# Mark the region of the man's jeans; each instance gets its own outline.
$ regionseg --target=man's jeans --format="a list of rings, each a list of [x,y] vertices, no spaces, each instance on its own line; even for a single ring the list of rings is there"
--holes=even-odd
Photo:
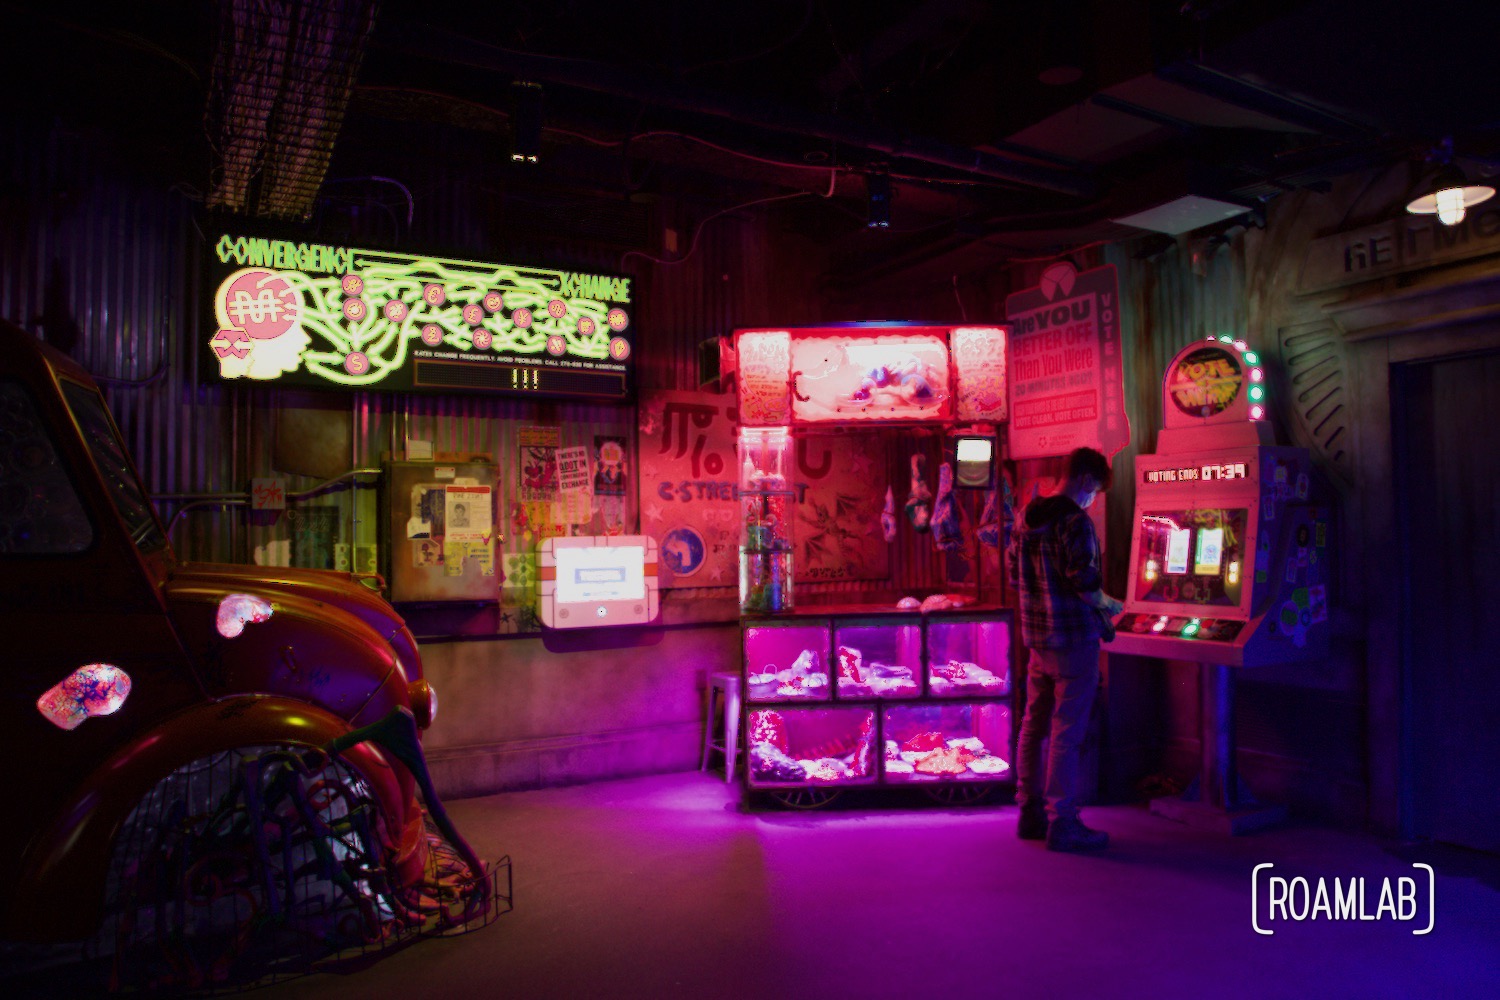
[[[1019,738],[1017,769],[1017,802],[1024,807],[1044,796],[1050,821],[1077,818],[1079,808],[1081,748],[1088,730],[1090,714],[1099,683],[1099,644],[1097,640],[1061,649],[1031,649],[1028,670],[1028,698]],[[1041,743],[1050,736],[1050,745],[1043,784]]]

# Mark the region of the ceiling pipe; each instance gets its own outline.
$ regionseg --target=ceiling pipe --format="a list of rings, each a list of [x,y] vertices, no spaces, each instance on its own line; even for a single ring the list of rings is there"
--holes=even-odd
[[[918,161],[988,179],[1090,200],[1099,193],[1098,182],[1082,174],[1046,167],[891,129],[848,121],[831,115],[777,105],[752,98],[684,88],[673,84],[647,79],[609,65],[582,60],[520,52],[478,42],[464,36],[410,21],[387,21],[384,26],[403,55],[418,54],[437,61],[460,64],[535,82],[613,95],[644,104],[720,118],[770,131],[837,142],[888,157]]]

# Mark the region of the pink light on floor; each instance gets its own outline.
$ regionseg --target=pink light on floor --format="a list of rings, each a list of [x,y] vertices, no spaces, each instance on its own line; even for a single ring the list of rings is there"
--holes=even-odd
[[[272,616],[272,607],[267,601],[251,595],[241,594],[229,594],[220,601],[216,618],[216,626],[220,635],[226,638],[233,638],[241,634],[246,624],[264,622]]]
[[[111,664],[95,663],[82,666],[41,696],[36,703],[38,709],[45,718],[60,728],[70,731],[77,728],[88,718],[113,714],[123,705],[131,690],[131,682],[127,672]]]

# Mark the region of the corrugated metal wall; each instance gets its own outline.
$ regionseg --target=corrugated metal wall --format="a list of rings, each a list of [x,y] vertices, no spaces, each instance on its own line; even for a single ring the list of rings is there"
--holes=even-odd
[[[190,354],[181,348],[198,336],[192,255],[201,241],[193,226],[192,202],[185,191],[124,180],[99,137],[52,127],[5,122],[0,138],[7,161],[0,233],[0,314],[67,351],[97,377],[152,493],[244,488],[249,402],[244,395],[195,385]],[[236,518],[209,513],[201,516],[189,545],[221,558],[235,549],[240,537]]]
[[[301,405],[305,396],[263,387],[198,385],[196,368],[201,308],[200,261],[207,253],[201,210],[190,187],[144,183],[111,159],[105,139],[52,126],[9,122],[2,137],[9,164],[0,237],[0,314],[63,347],[99,378],[152,494],[244,493],[252,476],[275,475],[277,414]],[[492,259],[522,259],[636,277],[639,381],[643,388],[690,389],[699,385],[699,344],[741,326],[766,323],[807,324],[824,319],[814,283],[822,268],[821,248],[775,231],[763,210],[752,208],[702,221],[718,209],[675,200],[652,207],[657,229],[674,232],[675,251],[653,242],[640,253],[617,246],[562,241],[509,226],[504,184],[474,166],[494,154],[492,136],[436,128],[410,131],[403,151],[384,150],[381,175],[361,173],[359,147],[335,164],[317,224],[326,237],[356,245],[402,245]],[[488,453],[498,462],[503,484],[514,480],[516,428],[536,424],[561,426],[564,444],[592,444],[595,434],[635,434],[634,406],[565,404],[481,397],[356,393],[321,400],[319,406],[350,421],[349,468],[373,466],[407,439],[430,440],[437,451]],[[186,511],[173,523],[173,541],[186,559],[242,562],[288,558],[286,523],[254,523],[241,510],[208,505]],[[904,593],[942,586],[942,563],[928,536],[904,531],[893,549],[893,584]],[[906,497],[911,436],[892,434],[890,475],[900,504]],[[854,596],[873,585],[863,582],[806,585],[800,593]],[[317,501],[341,506],[340,524],[349,524],[353,492],[342,488]],[[290,475],[288,490],[305,491],[321,478]],[[158,505],[169,519],[183,502],[170,499]],[[733,588],[711,588],[702,596],[728,596]]]
[[[1168,361],[1189,342],[1223,334],[1246,336],[1248,320],[1242,240],[1210,249],[1203,241],[1183,241],[1145,259],[1135,254],[1139,244],[1119,244],[1104,248],[1103,261],[1117,267],[1122,301],[1121,314],[1125,405],[1131,428],[1131,442],[1113,461],[1116,483],[1107,500],[1107,524],[1106,581],[1112,593],[1124,593],[1127,576],[1134,501],[1135,461],[1137,455],[1154,452],[1162,420],[1161,383]],[[1257,345],[1268,357],[1275,345]]]

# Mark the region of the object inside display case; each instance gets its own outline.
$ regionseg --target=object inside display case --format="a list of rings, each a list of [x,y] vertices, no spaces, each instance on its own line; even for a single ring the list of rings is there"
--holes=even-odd
[[[921,684],[918,672],[921,659],[921,628],[919,623],[911,622],[877,626],[841,626],[836,629],[837,694],[842,698],[913,698],[920,696]]]
[[[912,331],[899,334],[837,334],[793,339],[791,350],[791,380],[793,417],[802,422],[910,419],[944,419],[950,415],[948,347],[940,335]]]
[[[888,781],[894,783],[951,780],[995,780],[1009,777],[1011,766],[1009,761],[1011,728],[1009,707],[1001,703],[955,704],[892,706],[884,710],[883,770]]]
[[[744,643],[748,696],[751,701],[790,701],[827,700],[830,696],[828,671],[826,660],[829,643],[829,628],[825,625],[750,627],[745,630]]]
[[[1003,620],[987,619],[966,619],[944,620],[935,617],[928,625],[928,690],[933,696],[1000,695],[1009,691],[1011,640],[1009,623]]]
[[[823,784],[851,783],[871,780],[875,772],[875,720],[874,711],[860,707],[828,708],[752,709],[748,714],[747,727],[750,783],[754,785]]]

